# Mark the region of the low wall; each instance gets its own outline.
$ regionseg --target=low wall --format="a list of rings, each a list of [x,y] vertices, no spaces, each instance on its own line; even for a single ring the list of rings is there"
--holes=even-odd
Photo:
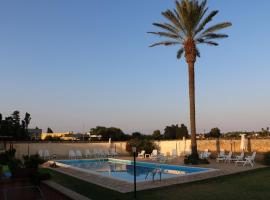
[[[198,150],[200,151],[204,151],[204,149],[208,149],[211,151],[218,151],[218,149],[223,149],[226,151],[241,152],[240,145],[241,141],[239,140],[224,140],[220,139],[222,140],[198,140],[197,142]],[[259,153],[261,153],[270,152],[270,139],[247,139],[247,147],[246,151],[248,152],[252,152],[255,151]]]
[[[16,157],[17,157],[21,158],[23,155],[27,155],[29,149],[29,154],[35,154],[40,150],[45,150],[45,149],[49,150],[50,154],[56,154],[58,158],[67,158],[69,150],[80,150],[83,154],[84,156],[85,149],[90,149],[91,152],[94,149],[103,150],[107,150],[110,148],[115,148],[117,153],[118,153],[122,155],[127,155],[127,153],[125,149],[126,145],[126,142],[119,142],[111,143],[111,145],[110,146],[108,142],[104,143],[77,143],[73,142],[67,143],[58,143],[50,142],[46,143],[42,142],[43,143],[14,143],[12,147],[16,149]]]
[[[33,154],[37,153],[41,149],[48,149],[51,154],[56,154],[59,158],[63,157],[67,157],[69,150],[81,150],[83,154],[86,149],[90,149],[91,152],[94,149],[104,150],[108,150],[110,148],[115,148],[117,153],[124,156],[129,154],[125,151],[126,146],[126,142],[114,142],[109,145],[108,142],[100,143],[84,143],[80,142],[60,143],[47,142],[37,143],[20,143],[16,142],[12,144],[16,151],[16,156],[21,157],[28,154],[28,147],[29,149],[29,154]],[[210,151],[215,152],[219,149],[223,149],[226,151],[240,152],[240,140],[197,140],[198,151],[203,151],[208,148]],[[191,144],[190,140],[172,140],[168,141],[156,141],[160,148],[160,152],[166,155],[171,155],[172,150],[176,149],[178,155],[181,155],[185,153],[189,153]],[[270,151],[270,139],[252,139],[248,141],[247,149],[246,151],[250,152],[255,151],[259,153],[264,153]]]

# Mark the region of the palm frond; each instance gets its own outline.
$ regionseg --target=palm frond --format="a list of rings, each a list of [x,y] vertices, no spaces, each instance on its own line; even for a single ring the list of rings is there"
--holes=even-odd
[[[182,28],[182,27],[174,13],[170,10],[169,9],[164,12],[162,12],[162,15],[176,27],[181,28]]]
[[[201,55],[199,50],[196,46],[196,56],[201,57]]]
[[[210,27],[204,31],[201,35],[203,35],[207,33],[212,33],[228,27],[232,26],[232,23],[228,22],[222,22],[224,23],[220,23]]]
[[[204,19],[195,32],[195,36],[196,35],[201,31],[203,30],[206,24],[210,22],[213,18],[214,16],[218,14],[218,11],[216,10],[214,11],[213,11]]]
[[[218,46],[219,44],[215,42],[211,41],[205,41],[203,42],[202,43],[202,44],[206,44],[212,46]]]
[[[163,42],[158,42],[151,45],[148,47],[154,47],[160,45],[168,46],[180,44],[180,42],[172,41],[161,41]]]
[[[219,39],[228,38],[228,35],[226,34],[221,34],[209,33],[204,35],[203,34],[202,38],[207,39]]]
[[[177,52],[177,59],[180,59],[182,55],[184,52],[184,48],[180,48]]]
[[[175,27],[170,24],[166,23],[153,23],[153,25],[166,30],[175,34],[178,34],[179,30]]]
[[[166,37],[174,39],[179,39],[179,36],[172,33],[164,32],[146,32],[148,33],[158,35],[162,37]]]

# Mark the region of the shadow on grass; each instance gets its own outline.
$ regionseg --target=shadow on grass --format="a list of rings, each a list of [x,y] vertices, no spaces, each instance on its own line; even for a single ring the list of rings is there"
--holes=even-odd
[[[142,191],[137,192],[137,199],[143,200],[154,199],[178,200],[180,199],[191,200],[198,200],[233,199],[241,200],[243,199],[247,200],[252,199],[270,199],[270,168],[263,168],[259,169],[256,169],[235,174],[212,178],[210,179],[170,186]],[[111,199],[109,200],[128,199],[133,199],[133,193],[126,193],[124,194],[86,182],[70,176],[48,169],[41,169],[42,171],[50,173],[52,177],[52,180],[62,185],[94,200]]]

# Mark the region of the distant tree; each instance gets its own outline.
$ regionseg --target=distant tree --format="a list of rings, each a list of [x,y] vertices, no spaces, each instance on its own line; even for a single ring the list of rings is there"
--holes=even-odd
[[[47,129],[47,133],[53,133],[53,131],[49,126]]]
[[[26,129],[27,131],[31,120],[31,115],[30,114],[26,112],[24,120],[25,122],[25,124]]]
[[[26,127],[25,121],[24,120],[20,121],[20,113],[19,111],[15,111],[10,115],[12,116],[5,117],[4,121],[2,115],[0,117],[0,135],[3,136],[7,137],[10,140],[28,140],[29,138],[29,137],[26,133],[25,127]]]
[[[110,138],[114,141],[122,141],[127,139],[127,135],[125,135],[121,129],[113,127],[108,128],[100,126],[95,127],[97,128],[93,128],[90,130],[90,134],[93,135],[100,135],[102,136],[101,140],[106,141],[110,140],[108,139]]]
[[[209,133],[204,136],[206,137],[215,138],[219,138],[221,135],[220,129],[216,127],[217,128],[212,128],[210,132]]]
[[[177,129],[176,135],[176,139],[182,139],[183,137],[188,138],[189,137],[188,133],[188,129],[184,124],[180,124],[182,125]]]
[[[138,139],[142,138],[143,135],[139,132],[134,132],[133,134],[132,132],[132,137],[133,139],[137,138]]]
[[[11,116],[12,116],[12,119],[14,124],[19,126],[20,122],[20,112],[18,111],[14,111]]]
[[[188,132],[188,131],[187,127],[183,124],[181,124],[181,127],[178,127],[177,123],[176,125],[167,126],[164,130],[164,138],[167,139],[182,139],[184,137],[188,138],[189,137]]]
[[[162,136],[160,130],[155,130],[152,135],[152,137],[154,140],[158,140],[162,139]]]

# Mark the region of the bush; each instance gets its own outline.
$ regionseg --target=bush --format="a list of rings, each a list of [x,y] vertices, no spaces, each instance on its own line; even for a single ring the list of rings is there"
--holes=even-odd
[[[270,152],[268,152],[264,154],[263,160],[263,164],[269,166],[270,166]]]
[[[128,141],[126,145],[126,151],[130,153],[130,155],[134,154],[132,152],[132,147],[136,147],[137,151],[138,152],[142,152],[140,151],[145,150],[145,153],[148,154],[153,153],[151,152],[155,149],[159,150],[160,149],[159,146],[152,141],[147,139],[142,140],[136,139],[132,139]]]
[[[0,164],[4,165],[8,165],[10,161],[14,159],[15,157],[16,150],[15,149],[11,149],[6,151],[5,152],[0,154]]]
[[[16,149],[15,151],[15,149],[11,149],[6,151],[5,152],[0,154],[0,164],[3,165],[8,165],[8,166],[12,173],[16,170],[20,168],[22,168],[22,164],[21,160],[15,158]]]
[[[209,164],[209,161],[208,160],[204,158],[205,159],[201,159],[197,157],[195,157],[192,155],[187,155],[189,156],[185,156],[184,161],[185,164],[190,164],[194,165],[203,164]]]
[[[37,169],[39,165],[44,163],[46,161],[44,160],[43,159],[38,156],[40,155],[35,154],[37,155],[23,156],[24,162],[24,167],[27,168],[32,168]]]

